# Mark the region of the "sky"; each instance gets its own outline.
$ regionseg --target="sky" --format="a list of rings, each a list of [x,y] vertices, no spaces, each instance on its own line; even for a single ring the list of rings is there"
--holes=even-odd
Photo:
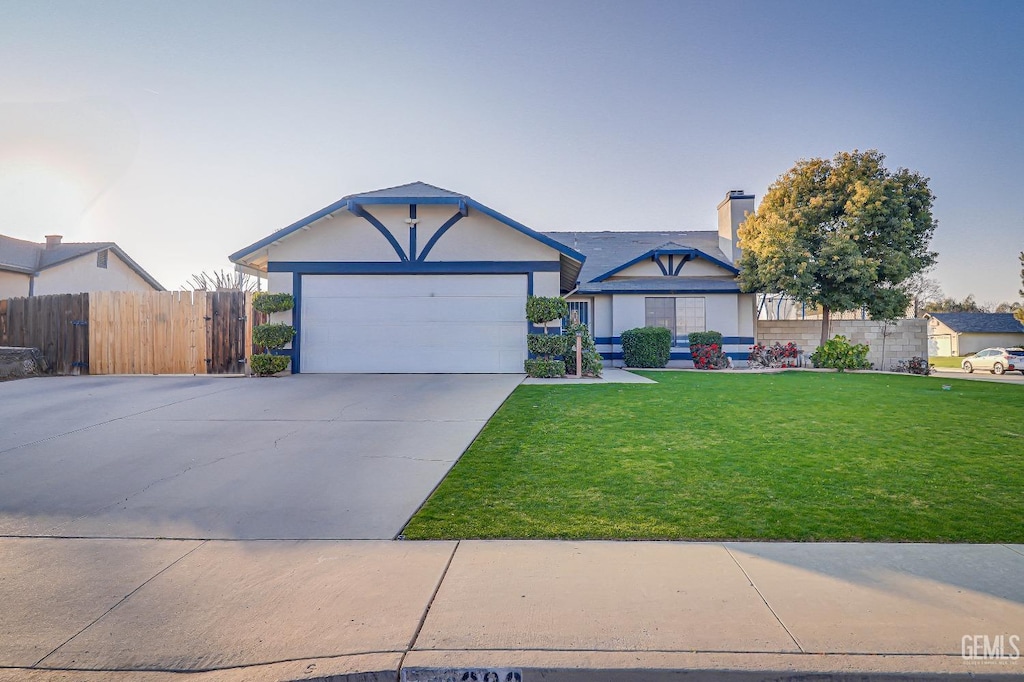
[[[716,229],[716,205],[731,189],[762,195],[795,161],[857,149],[879,149],[889,168],[908,167],[930,178],[938,224],[932,247],[940,254],[935,276],[947,295],[994,302],[1020,300],[1020,251],[1024,250],[1024,2],[700,2],[417,2],[99,1],[0,0],[0,234],[41,242],[45,234],[62,233],[67,241],[115,241],[168,289],[182,288],[194,273],[232,268],[226,256],[346,195],[419,180],[465,194],[539,231],[569,230]]]

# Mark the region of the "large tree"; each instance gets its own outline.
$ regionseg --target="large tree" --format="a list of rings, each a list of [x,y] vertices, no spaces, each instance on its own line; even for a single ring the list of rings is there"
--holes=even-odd
[[[928,249],[936,224],[931,213],[934,197],[928,186],[928,179],[915,172],[901,168],[894,172],[884,168],[884,155],[875,150],[861,151],[837,153],[832,159],[802,160],[772,184],[755,213],[738,229],[742,249],[740,281],[744,291],[784,293],[800,301],[823,307],[821,343],[827,341],[831,313],[866,308],[874,319],[890,320],[903,316],[911,301],[907,280],[934,264],[937,255]]]

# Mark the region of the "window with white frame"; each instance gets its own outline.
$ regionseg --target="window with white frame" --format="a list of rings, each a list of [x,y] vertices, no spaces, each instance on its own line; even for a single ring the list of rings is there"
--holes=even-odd
[[[646,297],[645,302],[645,326],[652,327],[663,327],[669,329],[672,335],[674,345],[679,345],[687,341],[688,333],[696,331],[706,331],[705,297]]]

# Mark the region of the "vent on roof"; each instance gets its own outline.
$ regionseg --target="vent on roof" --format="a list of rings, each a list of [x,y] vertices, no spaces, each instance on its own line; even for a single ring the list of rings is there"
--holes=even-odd
[[[108,249],[104,249],[97,252],[96,265],[99,268],[107,269],[108,265]]]

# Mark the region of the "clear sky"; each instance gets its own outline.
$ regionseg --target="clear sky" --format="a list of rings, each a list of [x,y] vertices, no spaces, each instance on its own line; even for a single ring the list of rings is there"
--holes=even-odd
[[[931,178],[939,226],[932,246],[941,254],[936,274],[947,294],[993,302],[1020,299],[1018,252],[1024,249],[1024,2],[567,2],[249,2],[203,1],[54,2],[0,1],[0,233],[41,242],[44,234],[63,233],[67,241],[114,240],[168,288],[179,288],[195,272],[229,267],[227,255],[347,194],[420,180],[466,194],[538,230],[716,229],[715,206],[730,188],[761,195],[795,160],[855,149],[881,149],[891,168],[906,166]]]

